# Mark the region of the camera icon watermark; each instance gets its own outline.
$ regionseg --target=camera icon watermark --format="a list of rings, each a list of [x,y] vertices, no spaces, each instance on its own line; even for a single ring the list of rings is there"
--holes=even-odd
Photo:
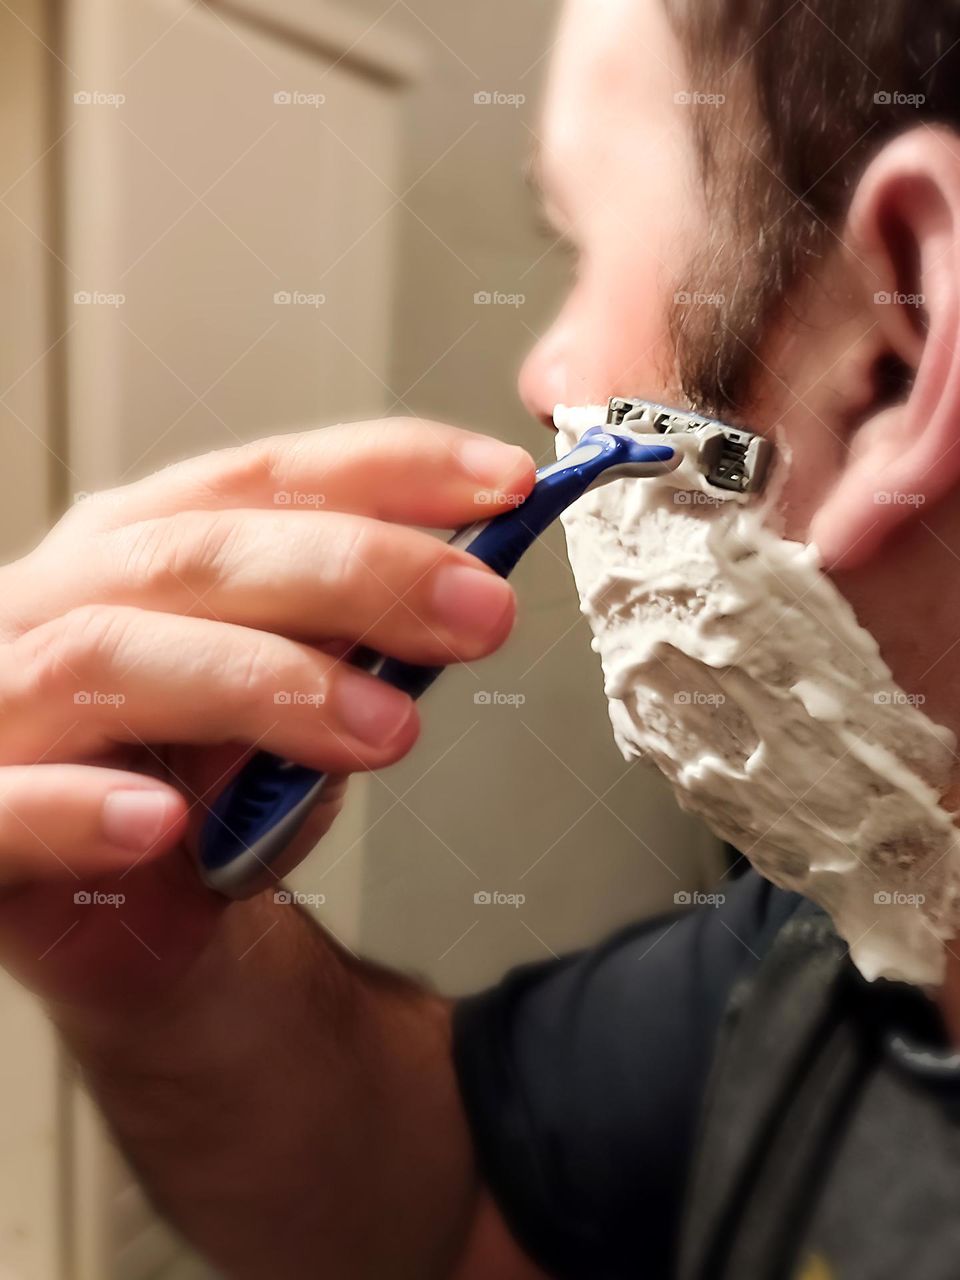
[[[881,91],[874,93],[873,100],[875,105],[888,106],[906,106],[914,108],[922,107],[927,101],[926,95],[917,93],[904,93],[900,91]]]
[[[525,904],[526,898],[525,894],[507,893],[496,891],[479,891],[473,894],[474,904],[480,906],[508,906],[518,909]]]
[[[299,491],[276,491],[273,496],[274,505],[281,506],[296,507],[317,508],[326,505],[326,496],[320,493]]]
[[[881,290],[874,293],[874,304],[888,306],[892,305],[910,307],[917,309],[925,307],[927,302],[926,295],[921,293],[907,293],[899,291],[885,291]]]
[[[125,294],[119,293],[83,290],[75,292],[73,296],[74,304],[78,306],[104,306],[117,309],[125,305],[127,299]]]
[[[88,906],[107,906],[117,909],[126,902],[126,895],[119,893],[107,893],[96,890],[92,891],[82,890],[74,892],[73,899],[75,905]]]
[[[698,490],[677,490],[673,493],[672,500],[675,505],[682,506],[690,506],[719,507],[725,504],[723,499],[713,494]]]
[[[292,90],[283,90],[273,93],[273,101],[276,106],[304,106],[316,109],[326,104],[327,99],[325,94]]]
[[[874,704],[880,706],[906,706],[919,707],[925,705],[927,696],[920,694],[910,694],[900,690],[889,690],[876,692],[873,697]]]
[[[72,496],[72,503],[77,504],[92,502],[98,502],[107,505],[116,505],[124,500],[118,491],[110,490],[104,491],[77,491]]]
[[[476,691],[473,696],[473,703],[478,706],[504,706],[516,708],[524,706],[527,700],[526,695],[521,693],[511,693],[496,691]]]
[[[522,107],[527,101],[526,95],[522,93],[506,93],[499,91],[479,91],[473,94],[474,104],[478,106],[504,106],[516,108]]]
[[[726,295],[720,292],[710,292],[681,290],[674,293],[674,304],[678,306],[721,307],[725,305],[727,300]]]
[[[875,491],[873,500],[875,505],[910,507],[918,508],[924,506],[927,500],[926,495],[920,493],[904,491]]]
[[[73,696],[73,703],[77,706],[108,707],[117,707],[125,705],[126,695],[119,692],[110,692],[81,690],[75,692]]]
[[[276,706],[306,706],[315,708],[323,706],[326,700],[326,695],[321,692],[315,692],[295,690],[291,691],[278,691],[274,693],[273,701]]]
[[[278,306],[303,307],[318,309],[326,305],[327,299],[325,294],[316,292],[280,290],[274,293],[273,298],[274,304]]]
[[[476,493],[475,500],[480,505],[488,505],[508,508],[520,506],[527,500],[522,496],[487,490],[481,490]]]
[[[723,893],[704,893],[700,891],[679,891],[674,894],[673,899],[675,905],[686,907],[718,907],[723,905],[727,899]]]
[[[127,101],[125,93],[105,92],[98,90],[82,90],[74,93],[73,101],[76,106],[106,106],[116,109],[122,106]]]
[[[688,90],[675,93],[673,97],[674,104],[682,106],[701,106],[720,107],[726,103],[726,95],[719,93],[708,93],[700,91]]]
[[[519,293],[509,293],[501,291],[477,291],[473,295],[474,305],[481,306],[498,306],[518,309],[526,304],[527,299],[525,294]]]
[[[293,905],[317,908],[325,905],[327,900],[325,894],[319,893],[306,893],[289,889],[279,889],[274,892],[273,897],[274,902],[279,905]]]

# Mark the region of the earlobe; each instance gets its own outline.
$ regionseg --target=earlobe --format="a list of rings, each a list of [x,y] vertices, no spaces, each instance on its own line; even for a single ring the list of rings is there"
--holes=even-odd
[[[810,526],[810,539],[820,547],[827,568],[852,568],[867,562],[894,533],[960,486],[960,140],[949,130],[921,127],[889,143],[865,172],[852,203],[844,242],[872,322],[871,340],[876,339],[878,357],[897,361],[909,372],[910,386],[892,403],[882,393],[880,381],[873,405],[851,434],[846,465]]]

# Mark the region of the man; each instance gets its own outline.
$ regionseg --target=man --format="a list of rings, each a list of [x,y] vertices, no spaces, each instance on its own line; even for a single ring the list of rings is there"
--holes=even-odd
[[[3,570],[0,759],[3,961],[47,1003],[124,1147],[162,1211],[229,1277],[534,1280],[538,1277],[955,1278],[959,1267],[957,1064],[943,1049],[960,1040],[960,965],[948,947],[946,982],[933,996],[856,978],[825,916],[748,874],[721,910],[635,927],[591,954],[526,970],[460,1007],[347,956],[297,911],[264,897],[226,909],[199,888],[186,852],[209,797],[252,742],[338,773],[383,766],[408,751],[417,734],[413,706],[314,646],[358,638],[417,662],[479,657],[504,641],[514,612],[510,588],[406,525],[455,526],[489,510],[489,490],[513,498],[530,490],[533,464],[519,451],[433,424],[313,432],[191,461],[72,511],[33,554]],[[699,7],[666,0],[570,0],[554,69],[539,165],[549,210],[578,254],[578,276],[563,311],[522,374],[525,402],[547,422],[554,406],[629,394],[694,403],[778,434],[789,462],[782,503],[791,537],[812,541],[906,690],[924,697],[932,720],[958,729],[957,606],[947,588],[960,557],[960,80],[960,15],[948,0],[929,0],[916,18],[904,0],[764,0]],[[95,910],[73,925],[76,891],[110,892],[124,878],[126,930]],[[274,490],[315,487],[328,496],[322,514],[265,515]],[[276,687],[324,691],[323,709],[273,703]],[[111,690],[117,697],[78,707],[77,690]],[[876,504],[878,489],[914,496],[911,502]],[[312,839],[333,819],[333,801],[313,821]],[[674,305],[692,293],[722,304]]]

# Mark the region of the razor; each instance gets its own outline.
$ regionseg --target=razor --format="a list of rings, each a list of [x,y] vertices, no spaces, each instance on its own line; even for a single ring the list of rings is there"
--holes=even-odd
[[[723,498],[744,500],[764,489],[773,453],[772,443],[756,434],[707,417],[643,400],[614,397],[605,409],[568,411],[558,405],[557,414],[607,418],[602,425],[590,425],[568,456],[538,470],[535,485],[526,501],[490,519],[469,525],[454,535],[449,544],[471,554],[507,579],[525,553],[564,511],[588,491],[616,480],[660,477],[679,470],[685,463],[697,482]],[[290,846],[330,781],[330,776],[267,752],[258,752],[243,766],[212,805],[200,833],[199,871],[208,887],[230,898],[246,898],[279,881],[309,850],[296,857]],[[352,664],[418,699],[446,669],[403,662],[360,648],[349,657]]]

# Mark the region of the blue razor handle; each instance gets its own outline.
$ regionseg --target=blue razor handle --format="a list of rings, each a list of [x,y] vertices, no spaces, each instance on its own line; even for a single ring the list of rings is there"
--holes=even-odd
[[[242,767],[211,807],[200,834],[199,870],[206,885],[231,898],[244,898],[275,882],[292,868],[288,847],[319,799],[330,776],[267,752],[258,752]],[[666,444],[644,444],[594,426],[572,452],[559,461],[539,470],[534,488],[525,501],[494,518],[467,526],[455,535],[450,544],[470,553],[506,579],[532,544],[571,505],[592,487],[623,477],[653,477],[673,470],[682,463],[682,451]],[[359,650],[350,662],[418,699],[446,668],[426,667],[384,657],[369,650]]]

